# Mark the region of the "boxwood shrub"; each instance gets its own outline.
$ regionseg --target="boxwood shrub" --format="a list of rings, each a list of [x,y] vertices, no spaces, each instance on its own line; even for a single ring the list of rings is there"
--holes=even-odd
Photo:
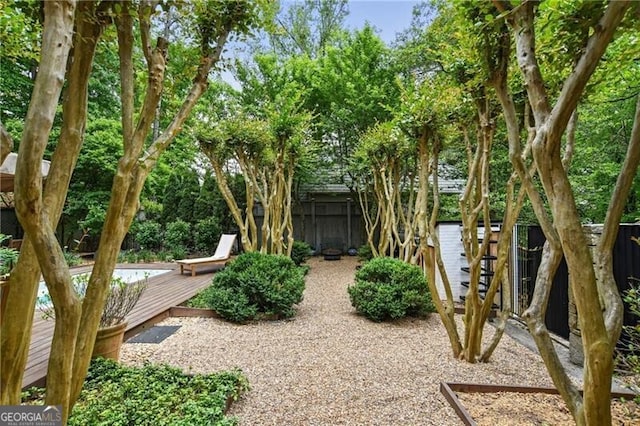
[[[303,241],[294,241],[291,254],[291,258],[298,267],[305,262],[312,254],[312,250],[309,244]]]
[[[399,260],[386,257],[377,257],[366,263],[357,271],[354,285],[347,288],[352,306],[356,308],[357,312],[372,320],[377,322],[409,316],[423,316],[435,310],[423,271],[418,267]]]
[[[212,284],[196,297],[191,306],[206,307],[214,310],[225,319],[234,322],[242,323],[258,317],[289,318],[295,315],[294,305],[302,301],[305,286],[303,270],[295,265],[289,257],[280,255],[271,255],[254,252],[242,253],[223,270],[215,274]]]

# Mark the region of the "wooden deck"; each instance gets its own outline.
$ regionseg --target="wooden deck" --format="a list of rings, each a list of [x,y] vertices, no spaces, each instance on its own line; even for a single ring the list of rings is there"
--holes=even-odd
[[[175,263],[155,263],[153,264],[127,264],[117,265],[117,269],[168,269],[172,271],[149,278],[149,285],[132,311],[127,317],[127,330],[125,334],[125,340],[150,327],[157,322],[168,317],[170,307],[181,304],[192,297],[210,284],[216,267],[208,268],[202,268],[195,277],[180,274]],[[42,320],[40,312],[36,309],[31,342],[26,370],[23,376],[23,387],[44,384],[53,333],[54,321]],[[72,270],[74,273],[87,272],[90,268],[85,267]]]

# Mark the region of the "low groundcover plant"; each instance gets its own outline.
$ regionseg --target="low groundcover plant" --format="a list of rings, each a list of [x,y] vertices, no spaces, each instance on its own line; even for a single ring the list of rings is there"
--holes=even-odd
[[[230,403],[250,388],[247,380],[240,370],[227,371],[210,374],[186,374],[177,368],[166,365],[147,364],[141,367],[131,367],[122,365],[112,360],[98,358],[93,360],[78,401],[73,409],[68,422],[70,426],[100,425],[121,426],[135,425],[172,426],[183,426],[216,425],[225,426],[238,424],[236,419],[225,415]],[[29,403],[41,403],[40,399],[43,395],[44,389],[32,388],[23,393],[23,398]]]

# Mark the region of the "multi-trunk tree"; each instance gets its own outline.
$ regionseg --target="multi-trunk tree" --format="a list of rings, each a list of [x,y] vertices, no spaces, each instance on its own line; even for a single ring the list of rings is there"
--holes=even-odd
[[[635,114],[635,120],[627,150],[616,185],[612,192],[601,238],[592,255],[588,245],[576,204],[576,199],[567,171],[573,150],[572,137],[567,137],[563,150],[563,134],[571,135],[570,127],[575,124],[576,110],[586,87],[630,6],[630,2],[620,1],[603,4],[577,4],[564,23],[586,24],[586,35],[577,45],[577,52],[568,52],[569,75],[563,79],[559,93],[550,93],[544,74],[545,69],[536,47],[537,22],[543,13],[546,19],[553,15],[553,9],[540,10],[537,2],[526,2],[516,7],[505,1],[494,1],[511,27],[515,44],[515,56],[523,78],[533,118],[535,134],[532,145],[532,156],[543,189],[538,192],[521,158],[521,147],[517,144],[518,120],[505,85],[498,89],[510,132],[510,158],[523,183],[547,238],[531,304],[524,316],[552,378],[577,423],[599,425],[611,424],[610,393],[613,368],[613,352],[620,333],[622,320],[622,304],[613,275],[612,250],[627,196],[640,160],[640,98]],[[570,273],[570,287],[576,304],[585,358],[582,396],[563,369],[544,323],[544,316],[553,278],[563,253]]]
[[[419,168],[416,159],[416,146],[392,121],[376,125],[364,134],[361,141],[354,154],[354,165],[352,174],[356,179],[356,187],[364,220],[368,244],[374,256],[383,256],[396,257],[406,262],[416,263],[416,208],[417,192],[428,188],[418,188],[416,177]]]
[[[209,159],[219,188],[239,229],[242,243],[246,251],[260,250],[269,253],[290,255],[294,242],[293,218],[294,182],[298,168],[307,161],[313,153],[308,132],[310,114],[300,109],[300,92],[285,90],[282,95],[276,96],[273,103],[266,105],[262,112],[264,119],[241,114],[223,121],[220,126],[214,127],[201,126],[196,132],[200,146]],[[230,164],[238,165],[244,177],[245,191],[244,209],[240,209],[240,201],[236,199],[229,185],[228,168]],[[258,206],[262,213],[262,223],[258,230],[258,222],[254,210]]]
[[[506,63],[483,60],[483,55],[488,56],[505,47],[500,39],[493,45],[484,45],[472,36],[461,18],[461,13],[448,6],[443,6],[441,14],[432,24],[426,34],[416,36],[426,50],[431,64],[422,64],[427,73],[414,72],[415,77],[403,92],[397,121],[411,139],[419,142],[416,154],[417,164],[427,166],[416,168],[419,182],[425,182],[418,191],[416,213],[420,216],[415,222],[420,243],[420,257],[430,278],[429,284],[434,297],[434,302],[449,336],[454,356],[472,362],[488,360],[500,339],[503,329],[499,327],[487,348],[482,348],[484,326],[494,306],[495,297],[505,280],[512,228],[522,202],[523,194],[513,195],[513,179],[506,191],[509,195],[502,231],[493,235],[490,196],[490,169],[492,150],[497,124],[495,101],[490,92],[489,81]],[[466,184],[460,197],[461,240],[468,263],[469,281],[465,296],[462,334],[456,319],[454,293],[442,259],[441,248],[437,227],[440,208],[440,196],[438,188],[441,154],[458,150],[467,154],[456,167],[461,170],[466,164]],[[487,255],[491,258],[493,277],[485,271]],[[490,240],[497,240],[496,249],[489,250]],[[441,283],[440,291],[435,281],[437,274]],[[480,288],[483,280],[486,287]]]
[[[158,1],[91,2],[51,1],[44,3],[44,23],[42,37],[42,54],[20,145],[16,175],[16,212],[25,231],[25,240],[18,263],[11,274],[11,286],[21,291],[11,291],[2,322],[0,387],[2,404],[19,404],[22,378],[27,358],[40,270],[44,277],[57,314],[48,369],[47,404],[62,405],[65,422],[80,391],[87,371],[99,320],[121,243],[139,206],[139,197],[148,174],[179,131],[199,98],[207,88],[209,73],[218,61],[229,35],[234,32],[245,33],[257,20],[256,3],[242,1],[212,2],[181,6],[192,8],[181,16],[191,18],[200,54],[199,62],[195,64],[190,87],[180,107],[168,126],[151,143],[148,139],[157,105],[161,98],[165,75],[168,42],[163,36],[152,42],[152,27]],[[80,301],[72,289],[70,273],[54,231],[61,213],[70,178],[81,147],[87,115],[88,83],[96,47],[101,35],[111,23],[115,24],[118,42],[122,120],[123,155],[119,160],[101,239],[85,298]],[[43,187],[40,166],[63,84],[65,89],[62,105],[62,126],[47,181]],[[139,69],[132,54],[137,47],[143,53],[146,79],[141,105],[136,102],[135,77]]]

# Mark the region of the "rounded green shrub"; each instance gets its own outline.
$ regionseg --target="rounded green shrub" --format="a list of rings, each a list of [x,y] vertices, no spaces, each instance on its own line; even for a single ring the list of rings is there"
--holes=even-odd
[[[172,252],[178,252],[182,255],[190,245],[192,239],[191,234],[191,225],[183,220],[179,219],[167,224],[164,237],[164,242],[165,248]]]
[[[211,285],[196,297],[198,305],[207,307],[214,310],[224,318],[230,321],[242,323],[260,316],[264,316],[280,318],[289,318],[295,315],[294,305],[302,301],[305,286],[303,271],[288,257],[280,255],[271,255],[254,252],[241,254],[224,269],[216,274]]]
[[[249,390],[249,384],[245,375],[239,370],[224,371],[208,374],[190,374],[168,365],[145,364],[141,367],[131,367],[120,364],[112,360],[97,358],[92,361],[79,398],[72,411],[68,422],[69,426],[82,425],[152,425],[156,426],[199,425],[236,425],[235,419],[226,415],[227,406]],[[31,389],[31,393],[35,396],[43,393],[38,389]]]
[[[222,233],[222,229],[220,224],[220,220],[216,217],[211,216],[209,217],[198,221],[195,226],[195,244],[196,250],[205,253],[212,253],[215,251],[216,245]]]
[[[152,250],[156,250],[160,248],[162,244],[163,234],[162,235],[161,225],[157,222],[149,220],[151,221],[144,221],[137,224],[135,228],[134,235],[135,241],[140,245],[141,249]]]
[[[307,260],[312,254],[312,250],[309,244],[303,241],[294,241],[291,253],[291,258],[296,265],[299,266]]]
[[[355,285],[348,287],[351,304],[356,308],[357,312],[376,322],[408,316],[423,316],[435,310],[423,271],[418,267],[399,260],[386,257],[378,257],[364,264],[361,269],[356,272]]]
[[[364,261],[368,261],[372,259],[373,257],[373,252],[370,245],[366,244],[361,246],[357,249],[357,255],[359,260]]]

